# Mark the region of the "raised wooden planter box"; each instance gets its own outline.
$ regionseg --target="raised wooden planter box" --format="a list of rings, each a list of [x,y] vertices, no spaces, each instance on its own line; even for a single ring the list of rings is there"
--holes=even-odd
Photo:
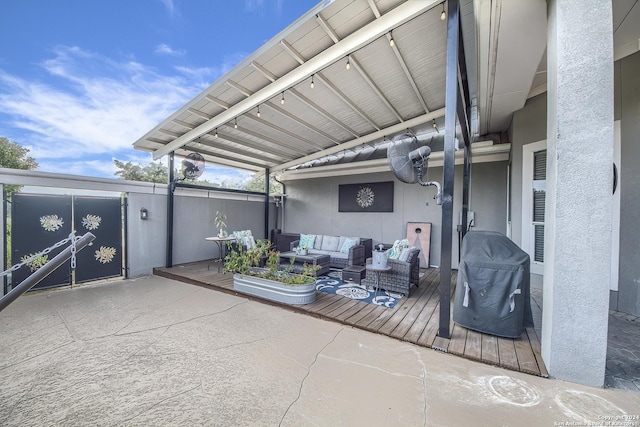
[[[287,304],[300,305],[307,304],[315,301],[316,295],[316,289],[315,282],[304,285],[288,285],[281,282],[274,281],[253,276],[235,273],[234,276],[234,290],[244,293]]]

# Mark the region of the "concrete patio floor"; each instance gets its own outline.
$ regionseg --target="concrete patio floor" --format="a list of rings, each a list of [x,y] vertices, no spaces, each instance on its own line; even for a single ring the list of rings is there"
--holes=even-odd
[[[150,277],[27,294],[0,313],[0,425],[240,425],[325,426],[514,425],[549,426],[580,422],[640,426],[640,394],[621,390],[592,388],[552,379],[546,379],[497,368],[257,302],[158,277]]]

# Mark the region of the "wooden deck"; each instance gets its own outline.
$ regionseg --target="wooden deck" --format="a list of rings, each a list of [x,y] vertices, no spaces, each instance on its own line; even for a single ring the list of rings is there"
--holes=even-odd
[[[452,329],[451,338],[447,339],[437,336],[439,325],[439,270],[434,268],[422,270],[423,274],[418,288],[412,287],[409,297],[403,298],[391,309],[350,299],[342,296],[321,292],[317,293],[316,301],[310,304],[299,306],[286,305],[239,293],[234,290],[232,275],[219,273],[215,265],[210,266],[207,261],[176,266],[172,268],[159,268],[154,270],[155,274],[165,277],[260,301],[373,332],[484,363],[539,376],[549,377],[542,358],[540,342],[534,328],[526,328],[519,339],[502,338],[469,330],[451,321]],[[452,293],[456,278],[454,273],[452,280]]]

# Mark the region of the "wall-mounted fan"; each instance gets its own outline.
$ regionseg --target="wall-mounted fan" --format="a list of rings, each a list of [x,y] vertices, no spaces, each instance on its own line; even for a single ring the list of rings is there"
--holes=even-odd
[[[427,171],[428,158],[432,150],[426,145],[420,146],[417,139],[413,134],[405,133],[394,137],[387,149],[387,157],[389,166],[394,174],[400,181],[411,184],[418,183],[423,186],[434,186],[438,189],[435,198],[438,205],[442,205],[442,196],[441,187],[439,183],[435,181],[423,181],[423,177],[426,177]]]
[[[205,165],[205,161],[202,155],[198,153],[189,153],[182,162],[181,171],[183,178],[181,179],[186,180],[184,179],[194,180],[200,177],[204,171]]]

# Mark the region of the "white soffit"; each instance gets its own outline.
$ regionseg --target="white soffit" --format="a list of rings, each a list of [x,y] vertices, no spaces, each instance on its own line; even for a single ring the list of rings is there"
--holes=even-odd
[[[475,5],[478,69],[478,95],[477,102],[480,119],[479,130],[480,135],[505,131],[509,126],[513,112],[523,107],[528,95],[546,45],[546,2],[542,0],[475,0]]]

